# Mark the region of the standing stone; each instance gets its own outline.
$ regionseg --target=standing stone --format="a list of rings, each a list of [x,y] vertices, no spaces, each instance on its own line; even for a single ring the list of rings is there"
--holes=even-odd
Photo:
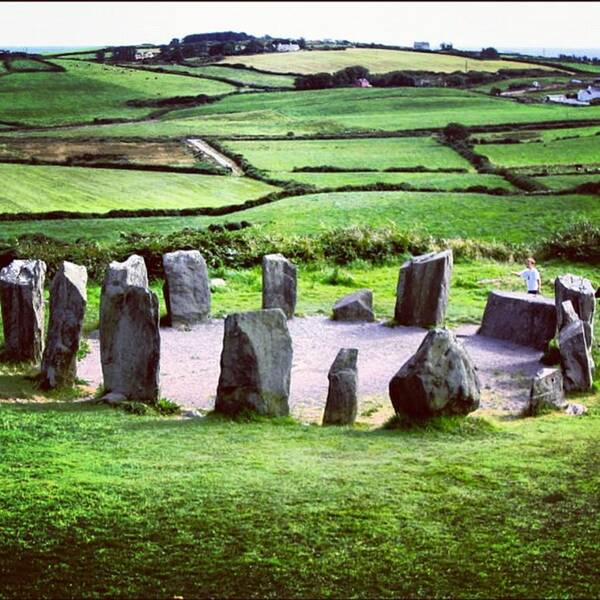
[[[211,295],[207,264],[198,250],[182,251],[184,250],[163,254],[163,263],[165,275],[165,281],[163,289],[170,324],[177,328],[187,328],[209,318],[211,306]]]
[[[367,289],[362,289],[345,296],[337,301],[333,307],[333,319],[341,321],[366,321],[371,322],[375,320],[373,309],[373,295],[371,290]]]
[[[270,254],[264,256],[262,262],[262,309],[268,309],[279,308],[283,311],[287,318],[292,318],[295,310],[297,294],[297,270],[295,266],[281,254]]]
[[[415,257],[404,263],[400,269],[397,290],[397,298],[395,308],[395,322],[400,325],[426,327],[437,326],[443,323],[448,303],[449,289],[453,263],[452,249],[436,253],[431,253]]]
[[[542,368],[536,374],[532,381],[528,403],[524,411],[524,415],[529,416],[534,416],[540,413],[544,409],[556,410],[564,407],[565,403],[565,399],[563,385],[563,378],[560,369],[552,368]]]
[[[46,263],[40,260],[14,260],[0,271],[0,297],[5,345],[5,349],[9,358],[18,361],[26,361],[38,363],[42,358],[44,342],[43,338],[44,326],[44,299],[43,294],[46,269]]]
[[[358,381],[357,370],[357,362],[358,350],[353,348],[342,348],[338,353],[328,373],[329,386],[323,421],[323,425],[352,425],[355,421],[358,407],[357,394],[357,385]]]
[[[50,291],[50,315],[46,347],[43,356],[41,372],[41,383],[44,388],[52,388],[65,385],[72,385],[76,378],[76,357],[79,345],[87,300],[86,286],[87,282],[87,272],[86,268],[64,260],[53,279]]]
[[[560,303],[557,313],[557,322],[561,322],[560,329],[561,329],[570,324],[580,319],[574,308],[572,303],[569,299]]]
[[[489,337],[510,341],[516,344],[532,347],[539,350],[544,350],[549,341],[554,337],[556,330],[556,311],[554,301],[543,296],[517,292],[492,291],[489,295],[478,334]]]
[[[154,403],[158,400],[159,390],[159,374],[160,346],[158,298],[148,287],[147,272],[143,258],[137,255],[132,255],[124,262],[111,262],[107,269],[102,288],[100,308],[100,348],[102,368],[106,393],[136,401]]]
[[[215,411],[225,414],[234,415],[246,410],[269,416],[286,416],[290,413],[288,403],[292,361],[292,343],[284,313],[281,309],[268,309],[264,310],[230,314],[225,321],[223,348],[220,362],[221,370],[218,384]]]
[[[592,387],[593,379],[593,363],[590,351],[588,348],[587,343],[584,324],[580,319],[563,328],[559,333],[559,346],[564,382],[564,388],[566,392],[583,391],[587,391]]]
[[[583,322],[588,348],[591,348],[593,337],[593,327],[595,307],[595,291],[590,281],[586,278],[569,274],[555,278],[555,300],[558,320],[557,327],[560,332],[564,325],[564,318],[561,308],[561,304],[565,301],[570,300],[576,313]]]
[[[389,392],[392,404],[397,414],[404,414],[414,418],[427,418],[439,415],[466,414],[478,409],[480,398],[480,383],[471,359],[462,344],[458,341],[453,333],[445,329],[433,329],[428,332],[417,351],[401,368],[390,381]]]

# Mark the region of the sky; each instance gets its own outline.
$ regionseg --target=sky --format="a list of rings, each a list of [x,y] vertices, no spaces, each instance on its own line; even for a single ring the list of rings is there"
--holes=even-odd
[[[357,42],[375,42],[399,45],[412,45],[414,41],[429,41],[433,48],[443,42],[452,42],[456,48],[505,47],[538,47],[591,48],[600,46],[597,32],[600,21],[600,2],[251,2],[204,2],[0,2],[0,47],[17,46],[86,46],[146,43],[167,43],[174,37],[180,38],[192,33],[232,30],[260,36],[346,39]]]

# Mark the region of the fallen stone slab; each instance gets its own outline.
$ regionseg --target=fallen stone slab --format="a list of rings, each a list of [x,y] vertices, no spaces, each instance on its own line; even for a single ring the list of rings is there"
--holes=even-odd
[[[477,409],[479,405],[481,385],[472,361],[461,342],[457,340],[453,333],[445,329],[433,329],[428,332],[415,354],[402,366],[389,383],[389,393],[392,404],[396,413],[415,418],[427,418],[440,415],[464,415]]]
[[[87,302],[87,271],[85,267],[64,260],[53,279],[50,291],[50,314],[46,347],[43,355],[40,379],[42,387],[49,388],[73,385],[76,379],[76,359],[79,346]]]
[[[159,399],[159,373],[160,351],[159,316],[158,298],[148,287],[147,273],[143,257],[133,254],[124,262],[111,262],[107,269],[102,287],[100,307],[100,348],[104,387],[106,393],[119,394],[132,401],[139,401],[152,404]]]
[[[559,334],[559,346],[564,383],[564,388],[566,392],[587,391],[592,388],[593,378],[593,361],[587,345],[584,324],[580,319],[562,328]]]
[[[288,328],[285,314],[280,308],[230,314],[225,321],[223,343],[220,364],[221,368],[214,411],[233,416],[245,411],[251,411],[268,416],[287,416],[289,412],[289,398],[292,357],[292,343]]]
[[[12,360],[38,363],[42,358],[44,347],[44,299],[43,294],[46,270],[46,262],[39,260],[14,260],[0,271],[0,297],[3,325],[5,350],[8,358]]]
[[[329,386],[323,420],[323,425],[351,425],[355,422],[358,408],[357,389],[358,382],[357,363],[358,350],[354,348],[342,348],[338,353],[328,373]]]
[[[514,343],[535,348],[539,350],[544,350],[549,341],[554,337],[556,330],[556,310],[554,300],[538,295],[514,292],[492,291],[489,295],[478,334],[488,337],[510,341]]]
[[[373,309],[373,295],[371,290],[367,289],[362,289],[345,296],[337,301],[333,307],[333,320],[342,321],[366,321],[371,322],[375,320]]]
[[[563,408],[565,404],[565,400],[563,384],[563,378],[560,369],[552,368],[542,368],[536,374],[532,381],[528,403],[524,410],[524,415],[529,416],[535,416],[547,409],[551,410],[555,410]]]
[[[164,254],[163,259],[165,278],[163,289],[169,323],[176,328],[188,328],[193,325],[207,320],[210,316],[211,304],[211,293],[207,265],[201,253],[196,250],[181,250]]]
[[[412,258],[401,266],[397,286],[395,312],[395,322],[399,325],[425,327],[439,326],[443,323],[447,309],[451,274],[453,265],[453,257],[451,249],[436,253],[430,253]]]
[[[560,332],[565,324],[565,316],[561,308],[562,303],[566,301],[571,301],[574,311],[583,322],[588,348],[591,348],[593,337],[593,329],[595,306],[596,302],[595,291],[589,279],[571,274],[566,274],[555,279],[555,298],[557,314],[557,327]]]
[[[290,261],[280,254],[270,254],[264,256],[262,260],[262,309],[269,309],[279,308],[283,311],[287,318],[292,318],[294,314],[297,297],[297,268]]]

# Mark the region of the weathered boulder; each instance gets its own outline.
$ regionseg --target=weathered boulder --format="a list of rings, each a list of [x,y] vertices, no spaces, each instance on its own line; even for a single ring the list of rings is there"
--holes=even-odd
[[[593,337],[593,327],[596,297],[595,299],[595,291],[590,281],[583,277],[570,274],[566,274],[555,279],[555,299],[557,315],[557,327],[559,331],[563,328],[565,316],[561,308],[563,302],[570,300],[577,315],[583,322],[588,348],[591,348]]]
[[[481,325],[478,331],[479,335],[510,341],[517,344],[543,350],[549,341],[554,337],[556,330],[556,311],[554,301],[539,295],[515,292],[491,291],[488,298]]]
[[[426,327],[437,326],[443,323],[448,303],[449,289],[453,263],[452,249],[436,253],[431,253],[411,258],[401,266],[397,287],[397,298],[395,308],[395,322],[400,325]]]
[[[552,368],[541,368],[532,380],[528,403],[524,411],[524,415],[529,416],[535,416],[545,409],[549,409],[553,410],[563,408],[565,404],[565,399],[563,385],[563,378],[560,369]]]
[[[185,328],[205,320],[210,316],[211,302],[211,293],[207,265],[202,255],[196,250],[183,251],[182,250],[163,254],[163,263],[165,278],[163,290],[169,322],[175,328]]]
[[[557,316],[557,321],[561,324],[560,327],[561,329],[566,326],[580,319],[574,308],[572,303],[569,299],[560,303],[558,307]]]
[[[295,266],[281,254],[270,254],[264,256],[262,262],[262,309],[269,309],[279,308],[283,311],[287,318],[292,318],[295,310],[297,294],[297,270]]]
[[[371,290],[367,289],[362,289],[345,296],[337,301],[333,307],[333,319],[341,321],[367,321],[371,322],[375,320],[373,309],[373,295]]]
[[[342,348],[338,353],[328,373],[329,387],[322,425],[352,425],[355,421],[358,407],[357,392],[358,377],[357,370],[357,362],[358,350],[353,348]]]
[[[107,269],[102,287],[100,307],[100,350],[105,392],[120,394],[130,400],[154,403],[159,399],[159,370],[160,352],[159,311],[158,298],[148,287],[147,272],[143,258],[137,255],[132,255],[124,262],[111,262]]]
[[[445,329],[433,329],[428,332],[417,351],[401,368],[390,381],[389,392],[392,404],[397,414],[404,414],[414,418],[425,418],[442,415],[466,414],[478,409],[480,398],[480,382],[471,359],[462,344],[458,341],[453,333]]]
[[[590,351],[587,344],[584,324],[580,319],[562,328],[559,334],[559,345],[562,369],[564,381],[564,388],[566,392],[581,391],[586,391],[591,388],[593,381],[593,363]]]
[[[86,268],[64,260],[53,279],[50,291],[50,314],[47,339],[42,362],[41,373],[41,386],[48,388],[53,388],[64,385],[72,385],[76,378],[76,356],[78,351],[87,301],[87,272]]]
[[[13,360],[20,361],[39,362],[43,356],[44,341],[43,337],[44,327],[44,299],[43,294],[46,269],[46,262],[39,260],[14,260],[0,271],[0,297],[3,325],[5,349],[8,357]]]
[[[228,315],[225,322],[223,347],[220,362],[221,370],[218,384],[215,411],[225,414],[234,415],[247,410],[270,416],[285,416],[289,414],[288,402],[292,361],[292,342],[288,329],[285,315],[281,309],[267,309]]]

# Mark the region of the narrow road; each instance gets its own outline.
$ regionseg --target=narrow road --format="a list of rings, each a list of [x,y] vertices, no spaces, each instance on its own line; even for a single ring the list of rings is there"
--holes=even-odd
[[[195,138],[187,138],[187,143],[195,149],[206,155],[222,166],[230,170],[233,176],[244,176],[243,172],[237,164],[229,158],[218,151],[203,140]]]

